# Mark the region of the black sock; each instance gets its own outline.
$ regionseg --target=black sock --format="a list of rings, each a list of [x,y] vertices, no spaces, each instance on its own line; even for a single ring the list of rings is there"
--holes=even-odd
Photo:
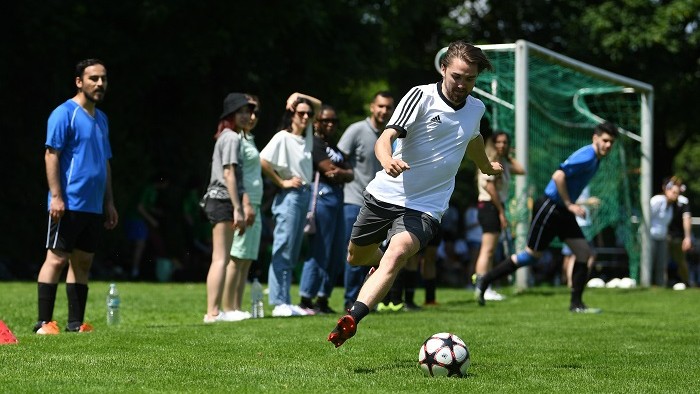
[[[415,292],[419,279],[419,275],[418,271],[405,271],[404,282],[404,286],[405,300],[407,304],[415,304],[414,300]]]
[[[87,284],[73,283],[66,283],[66,292],[68,300],[68,323],[74,325],[77,323],[83,324],[84,318],[87,300],[88,288]]]
[[[313,303],[311,298],[305,297],[301,297],[300,306],[304,308],[313,308]]]
[[[350,310],[350,314],[353,318],[354,319],[356,324],[360,322],[360,320],[369,314],[369,307],[363,303],[359,301],[355,301],[351,309]]]
[[[572,274],[571,302],[571,306],[579,306],[583,304],[582,299],[582,294],[584,290],[588,276],[588,268],[586,262],[580,262],[576,261],[574,264]]]
[[[57,290],[58,284],[54,284],[38,282],[38,320],[48,322],[53,320],[53,314]]]
[[[516,271],[520,267],[513,262],[509,256],[482,277],[481,285],[480,289],[484,292],[492,282],[510,274]]]
[[[435,302],[436,298],[436,279],[424,279],[425,295],[425,301],[426,303],[430,303]]]

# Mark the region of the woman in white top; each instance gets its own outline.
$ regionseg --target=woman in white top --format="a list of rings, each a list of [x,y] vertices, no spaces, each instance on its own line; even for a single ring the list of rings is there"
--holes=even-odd
[[[495,248],[502,230],[508,228],[508,223],[505,213],[505,204],[508,198],[511,173],[521,175],[526,173],[523,167],[516,159],[510,157],[510,140],[508,134],[498,130],[488,139],[486,150],[490,161],[499,161],[503,167],[503,172],[497,176],[490,176],[478,171],[478,214],[479,222],[482,228],[482,240],[479,255],[476,261],[474,283],[478,282],[481,276],[487,273],[492,264]],[[485,300],[502,300],[504,296],[491,289],[487,289],[484,295]]]
[[[640,275],[640,282],[644,285],[648,284],[660,286],[666,286],[666,271],[669,259],[668,248],[668,228],[673,216],[673,206],[677,201],[680,194],[680,190],[682,183],[676,178],[673,180],[667,178],[662,186],[662,193],[652,197],[650,201],[650,229],[652,252],[650,260],[650,266],[643,266]]]
[[[308,311],[292,304],[290,290],[292,279],[292,271],[298,260],[304,235],[303,230],[309,205],[313,180],[312,158],[313,136],[312,126],[314,114],[320,112],[321,102],[311,96],[295,93],[288,98],[280,132],[276,133],[260,153],[262,172],[280,189],[273,199],[272,211],[275,221],[275,227],[273,231],[273,246],[268,278],[269,296],[269,304],[274,306],[272,317],[300,316],[307,315]]]

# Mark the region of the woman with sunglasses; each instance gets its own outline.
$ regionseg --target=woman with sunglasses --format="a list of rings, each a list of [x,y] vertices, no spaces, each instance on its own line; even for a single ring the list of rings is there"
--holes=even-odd
[[[273,246],[268,278],[269,296],[269,304],[274,306],[272,317],[303,316],[309,314],[306,310],[292,304],[290,291],[293,269],[298,259],[304,234],[303,229],[310,200],[313,180],[312,155],[313,140],[312,123],[314,114],[320,112],[321,103],[317,98],[295,92],[288,98],[285,112],[280,129],[260,153],[260,157],[262,172],[280,189],[274,198],[272,208],[275,224],[273,232]]]
[[[319,175],[319,182],[316,194],[315,215],[316,233],[311,236],[311,256],[304,264],[300,282],[300,308],[317,313],[335,313],[327,303],[335,284],[335,280],[346,257],[345,245],[344,200],[343,184],[354,180],[352,168],[334,142],[333,137],[338,127],[338,118],[333,107],[324,104],[314,124],[313,151],[312,156],[314,169]]]

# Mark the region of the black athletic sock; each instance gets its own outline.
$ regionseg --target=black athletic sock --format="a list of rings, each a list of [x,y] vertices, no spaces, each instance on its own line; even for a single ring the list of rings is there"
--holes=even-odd
[[[482,277],[480,290],[485,291],[492,282],[510,274],[516,271],[520,267],[513,262],[510,257],[509,256]]]
[[[359,301],[355,301],[350,311],[350,315],[354,318],[356,324],[360,323],[360,320],[369,314],[370,310],[368,306],[363,303]]]
[[[583,304],[582,299],[582,294],[584,290],[588,276],[588,268],[586,262],[580,262],[576,261],[574,264],[572,274],[571,302],[571,306],[579,306]]]
[[[419,279],[419,271],[405,271],[404,281],[404,285],[405,303],[413,305],[415,304],[414,300],[415,292]]]
[[[432,303],[436,301],[436,279],[424,279],[425,295],[425,303]]]
[[[66,283],[66,292],[68,300],[68,323],[73,326],[77,323],[83,324],[84,318],[87,300],[88,288],[87,284],[73,283]]]
[[[53,314],[57,290],[58,284],[54,284],[38,282],[38,320],[48,322],[53,320]]]

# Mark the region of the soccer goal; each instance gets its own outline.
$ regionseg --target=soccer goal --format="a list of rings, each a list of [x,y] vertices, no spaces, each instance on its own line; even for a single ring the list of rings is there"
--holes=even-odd
[[[647,238],[649,213],[649,200],[652,194],[651,180],[653,132],[652,128],[653,86],[625,77],[573,59],[524,40],[519,40],[514,44],[480,45],[494,66],[494,72],[484,72],[479,78],[473,93],[487,105],[486,116],[492,129],[505,131],[511,135],[516,151],[516,158],[527,168],[527,176],[516,177],[509,213],[510,221],[516,224],[516,244],[521,251],[524,246],[532,199],[540,195],[559,164],[577,149],[591,142],[592,131],[595,125],[606,120],[617,124],[621,133],[610,155],[602,161],[598,172],[590,184],[590,194],[600,199],[600,205],[591,208],[591,225],[584,229],[586,237],[590,239],[600,234],[614,234],[615,245],[627,251],[630,277],[639,280],[640,266],[646,266],[649,255]],[[435,66],[440,73],[439,63],[447,48],[443,48],[435,56]],[[527,287],[526,279],[520,276],[515,284],[519,287]]]

